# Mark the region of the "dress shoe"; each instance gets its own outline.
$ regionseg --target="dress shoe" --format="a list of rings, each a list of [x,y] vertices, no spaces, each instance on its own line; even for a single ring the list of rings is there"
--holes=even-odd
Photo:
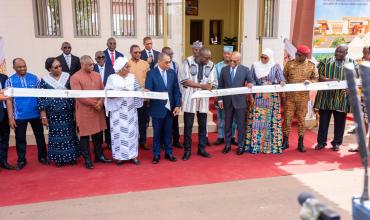
[[[177,160],[173,155],[165,154],[165,159],[166,159],[172,162],[176,162]]]
[[[74,160],[67,163],[70,165],[72,165],[72,166],[76,164],[77,162],[78,161]]]
[[[59,162],[55,162],[55,166],[58,167],[58,168],[63,166],[63,163]]]
[[[359,152],[359,149],[357,148],[351,148],[353,149],[349,149],[348,152]]]
[[[316,150],[320,150],[326,147],[324,146],[326,145],[321,144],[317,144],[314,149]]]
[[[92,162],[91,161],[87,161],[86,163],[85,161],[85,167],[88,169],[94,169],[94,166]]]
[[[238,145],[238,144],[235,138],[232,138],[231,140],[231,144],[234,145]]]
[[[224,143],[224,138],[218,138],[215,143],[215,145],[219,145]]]
[[[225,145],[224,149],[223,149],[222,153],[226,154],[230,152],[231,150],[231,146]]]
[[[183,154],[182,160],[186,161],[190,159],[191,153],[190,151],[185,151],[184,156]]]
[[[299,152],[306,152],[305,147],[303,143],[303,136],[299,136],[297,149],[298,149]]]
[[[122,160],[117,160],[116,163],[117,166],[121,166],[125,164],[123,163],[126,161]]]
[[[15,167],[11,165],[7,162],[3,162],[5,163],[0,164],[0,167],[3,168],[7,170],[14,170],[15,168]]]
[[[106,159],[105,156],[100,156],[99,158],[95,158],[95,162],[97,163],[101,162],[102,163],[110,163],[113,161],[110,159]]]
[[[333,144],[332,150],[335,151],[339,151],[340,149],[340,145],[335,144],[334,146]]]
[[[244,148],[240,147],[239,147],[236,154],[239,155],[240,155],[244,154],[245,150]]]
[[[353,128],[346,133],[350,134],[356,134],[356,130],[357,129]]]
[[[140,144],[139,147],[144,150],[148,150],[147,151],[151,149],[149,148],[144,144]]]
[[[44,165],[49,165],[50,163],[50,161],[46,158],[41,158],[40,157],[39,162]]]
[[[284,136],[283,139],[282,150],[288,149],[289,147],[289,140],[288,136]]]
[[[181,149],[183,148],[183,145],[179,142],[174,142],[173,145],[175,147]]]
[[[26,166],[27,162],[23,161],[25,162],[18,162],[16,166],[16,170],[21,170]]]
[[[158,156],[154,156],[152,162],[152,164],[158,164],[160,160],[160,157]]]
[[[131,162],[136,165],[140,165],[140,161],[136,158],[132,158],[134,159],[131,159]]]
[[[201,150],[199,149],[197,153],[199,155],[205,158],[211,158],[211,155],[203,149]]]

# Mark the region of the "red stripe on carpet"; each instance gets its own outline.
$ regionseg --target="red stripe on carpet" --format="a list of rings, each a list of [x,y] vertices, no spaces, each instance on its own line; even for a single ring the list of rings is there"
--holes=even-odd
[[[347,169],[360,166],[359,155],[347,152],[345,148],[336,153],[328,149],[317,152],[312,149],[316,139],[316,133],[307,131],[305,141],[306,146],[310,148],[306,153],[302,154],[295,150],[297,135],[294,127],[291,138],[291,148],[280,155],[257,155],[245,154],[239,157],[235,153],[236,149],[234,146],[232,152],[226,155],[221,153],[223,146],[211,146],[206,149],[214,156],[210,159],[205,159],[196,155],[196,134],[193,139],[193,154],[189,161],[185,162],[180,159],[184,150],[174,149],[174,154],[179,160],[174,163],[163,159],[163,153],[160,163],[156,165],[151,165],[152,153],[142,150],[139,157],[142,163],[139,167],[129,163],[119,167],[114,164],[97,164],[94,170],[86,170],[80,160],[77,165],[58,168],[54,166],[41,166],[37,161],[36,147],[28,147],[27,156],[29,163],[22,171],[0,171],[0,206],[6,206],[66,199],[148,190],[222,182],[258,178],[322,171],[336,169]],[[9,161],[14,164],[16,160],[16,153],[15,148],[11,148],[9,154]],[[210,140],[216,140],[216,134],[210,134]],[[109,151],[104,151],[107,156]]]

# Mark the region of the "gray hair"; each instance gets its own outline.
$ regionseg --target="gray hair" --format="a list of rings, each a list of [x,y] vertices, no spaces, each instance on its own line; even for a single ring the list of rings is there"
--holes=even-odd
[[[158,56],[158,60],[163,60],[166,56],[169,57],[169,55],[165,53],[161,52]]]

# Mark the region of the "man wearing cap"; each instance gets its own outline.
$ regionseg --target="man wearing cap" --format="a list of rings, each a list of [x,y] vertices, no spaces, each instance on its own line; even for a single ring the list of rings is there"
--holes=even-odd
[[[215,99],[215,107],[217,110],[217,129],[218,137],[216,142],[214,143],[217,145],[224,143],[224,119],[225,121],[224,109],[219,108],[217,99]],[[221,72],[222,68],[229,65],[232,52],[233,52],[233,46],[224,46],[223,59],[223,60],[215,65],[217,78],[218,82],[220,80]],[[235,145],[238,145],[235,139],[236,123],[234,119],[232,126],[232,136],[231,143]]]
[[[309,91],[303,91],[301,92],[289,92],[283,95],[284,107],[284,123],[283,132],[284,136],[283,145],[283,149],[289,148],[289,140],[288,138],[290,133],[292,120],[295,113],[297,118],[298,124],[298,149],[301,153],[306,151],[303,143],[303,138],[305,130],[305,117],[307,113],[307,103],[309,99]],[[310,54],[310,50],[307,46],[303,45],[297,46],[296,59],[288,62],[285,66],[284,71],[284,76],[287,83],[301,83],[308,84],[314,82],[318,80],[318,73],[315,64],[308,60],[308,55]]]
[[[334,138],[331,143],[333,151],[339,151],[340,144],[342,144],[346,120],[346,115],[350,110],[350,104],[346,90],[342,89],[343,90],[338,90],[318,91],[316,96],[314,108],[319,110],[320,119],[317,140],[317,145],[315,146],[315,150],[320,150],[325,148],[327,139],[329,125],[332,114],[334,117]],[[318,65],[318,69],[321,82],[330,81],[337,81],[345,79],[345,74],[343,68],[346,63],[355,63],[352,59],[347,58],[348,46],[344,45],[341,45],[336,48],[334,57],[321,60]]]

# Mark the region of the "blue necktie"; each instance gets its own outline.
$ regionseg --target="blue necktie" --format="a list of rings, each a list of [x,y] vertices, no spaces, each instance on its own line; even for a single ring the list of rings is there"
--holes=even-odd
[[[233,82],[235,74],[235,68],[231,68],[230,75],[231,82]]]

